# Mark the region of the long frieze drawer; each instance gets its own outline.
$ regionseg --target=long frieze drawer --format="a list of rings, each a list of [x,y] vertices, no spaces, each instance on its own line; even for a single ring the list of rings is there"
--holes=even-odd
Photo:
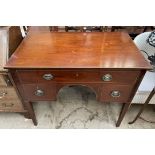
[[[24,108],[21,102],[16,93],[14,88],[12,87],[0,87],[0,111],[24,111]]]
[[[126,85],[117,85],[107,84],[103,84],[101,88],[101,100],[104,102],[119,102],[123,103],[124,102],[128,102],[128,100],[130,97],[131,92],[132,90],[132,86]]]
[[[46,101],[55,99],[56,95],[56,85],[54,84],[53,83],[51,87],[51,85],[43,84],[24,84],[23,83],[22,88],[24,92],[24,96],[22,97],[26,100],[33,101]]]
[[[36,71],[30,70],[25,70],[23,71],[17,71],[17,75],[21,82],[22,83],[27,84],[36,83],[41,82],[39,83],[45,82],[49,83],[54,81],[57,82],[95,82],[114,83],[118,83],[125,84],[132,83],[136,82],[138,75],[139,77],[140,72],[138,71],[113,71],[89,70],[85,70],[81,71],[77,70],[40,70]]]

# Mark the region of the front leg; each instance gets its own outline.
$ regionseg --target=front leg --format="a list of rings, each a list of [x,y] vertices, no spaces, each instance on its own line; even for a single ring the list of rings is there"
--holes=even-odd
[[[27,119],[31,119],[31,117],[29,113],[30,112],[26,112],[21,114],[24,115],[25,118]]]
[[[118,120],[116,124],[116,127],[119,127],[125,115],[128,110],[129,106],[130,108],[131,103],[123,103],[122,109],[119,116]]]
[[[25,103],[24,101],[24,104],[28,112],[24,114],[25,117],[29,119],[32,119],[33,122],[36,127],[38,123],[37,122],[36,117],[34,111],[33,106],[31,102],[26,101]]]

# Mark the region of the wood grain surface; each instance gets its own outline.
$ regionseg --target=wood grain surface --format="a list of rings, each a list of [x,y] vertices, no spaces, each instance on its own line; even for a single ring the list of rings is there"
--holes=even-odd
[[[43,32],[30,32],[27,36],[22,42],[15,52],[11,57],[5,67],[6,68],[117,68],[124,69],[122,68],[143,69],[151,69],[151,67],[147,61],[144,58],[127,33],[121,32],[95,32],[89,33],[79,32],[75,33],[75,32],[71,33]]]

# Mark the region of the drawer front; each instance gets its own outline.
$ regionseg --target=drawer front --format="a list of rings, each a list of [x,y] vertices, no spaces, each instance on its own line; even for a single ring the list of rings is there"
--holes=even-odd
[[[132,90],[132,86],[126,85],[117,85],[107,84],[103,84],[103,86],[101,88],[101,100],[104,102],[127,102],[130,96]]]
[[[56,85],[54,84],[50,85],[44,84],[23,84],[22,87],[24,92],[23,96],[25,100],[32,101],[46,101],[55,99],[56,95]]]
[[[26,84],[36,83],[40,83],[61,82],[95,82],[112,83],[116,83],[125,84],[137,82],[136,81],[140,73],[139,71],[112,71],[88,70],[45,70],[31,71],[25,70],[23,71],[17,71],[17,74],[21,82],[21,83]]]
[[[24,108],[21,102],[16,93],[16,92],[13,87],[0,87],[0,111],[24,111]]]
[[[140,71],[101,71],[101,76],[104,82],[109,83],[124,84],[134,83],[136,82],[138,77],[139,77],[140,73]]]

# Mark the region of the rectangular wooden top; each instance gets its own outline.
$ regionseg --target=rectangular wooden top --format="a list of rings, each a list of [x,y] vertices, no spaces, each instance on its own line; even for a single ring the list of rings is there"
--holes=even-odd
[[[11,57],[5,66],[6,69],[15,68],[59,68],[118,68],[125,69],[123,68],[136,69],[151,69],[150,65],[145,59],[135,45],[132,40],[127,33],[121,32],[75,32],[71,33],[61,32],[60,33],[56,32],[30,32],[26,37],[19,46],[15,52]]]

